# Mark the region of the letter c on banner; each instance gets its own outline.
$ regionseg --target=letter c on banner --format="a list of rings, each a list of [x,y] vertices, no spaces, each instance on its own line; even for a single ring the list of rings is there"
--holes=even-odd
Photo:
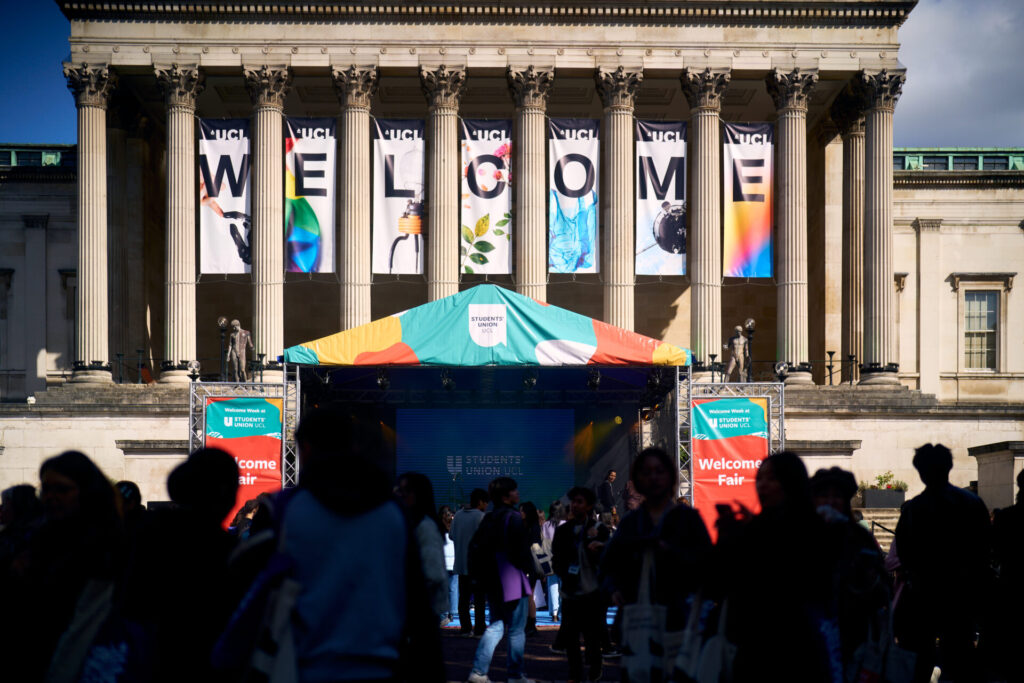
[[[504,191],[506,184],[504,181],[499,181],[492,190],[481,190],[476,180],[477,170],[481,165],[490,163],[500,170],[504,170],[505,166],[504,162],[500,157],[488,154],[484,154],[476,157],[468,164],[466,174],[467,185],[473,194],[484,199],[490,199],[499,196]]]
[[[571,198],[578,198],[587,195],[592,190],[596,180],[595,168],[589,158],[584,155],[576,153],[569,153],[557,161],[554,170],[554,182],[559,193]],[[583,186],[575,190],[571,190],[566,187],[564,177],[565,167],[572,162],[580,163],[586,169],[586,178]]]

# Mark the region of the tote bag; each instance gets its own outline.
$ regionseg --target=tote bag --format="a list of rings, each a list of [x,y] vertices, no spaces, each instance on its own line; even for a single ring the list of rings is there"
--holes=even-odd
[[[680,647],[674,663],[673,683],[691,683],[696,680],[703,642],[703,636],[700,626],[700,616],[702,605],[702,594],[699,590],[695,595],[690,611],[685,629],[682,634]]]
[[[622,633],[623,649],[622,665],[623,679],[629,683],[664,683],[670,680],[676,658],[682,644],[684,631],[668,632],[666,628],[666,606],[651,604],[651,576],[654,571],[653,551],[649,550],[644,553],[637,603],[623,607]]]

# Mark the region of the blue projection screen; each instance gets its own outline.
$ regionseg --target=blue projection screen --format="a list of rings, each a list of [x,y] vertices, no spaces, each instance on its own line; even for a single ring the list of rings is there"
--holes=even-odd
[[[473,488],[487,489],[488,482],[500,476],[509,476],[518,481],[521,501],[531,501],[545,511],[549,504],[565,494],[574,485],[574,411],[570,409],[396,409],[396,474],[414,470],[424,474],[433,482],[436,505],[466,503]]]

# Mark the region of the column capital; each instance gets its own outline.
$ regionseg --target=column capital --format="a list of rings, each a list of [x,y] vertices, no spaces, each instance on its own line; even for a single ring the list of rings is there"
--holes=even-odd
[[[374,65],[352,65],[345,66],[332,66],[332,79],[339,102],[343,108],[356,108],[369,110],[372,97],[378,86],[378,68]]]
[[[506,72],[509,90],[517,108],[546,109],[548,94],[554,80],[554,69],[537,68],[532,64],[524,68],[509,65]]]
[[[197,97],[205,89],[205,74],[195,65],[180,65],[176,63],[170,65],[156,66],[154,70],[158,83],[165,97],[165,101],[168,107],[184,107],[195,111]]]
[[[884,69],[878,72],[870,72],[862,71],[856,76],[870,109],[893,110],[901,94],[903,85],[906,79],[906,71],[891,71]]]
[[[85,63],[77,65],[67,62],[63,64],[63,72],[67,82],[67,86],[74,96],[78,107],[93,107],[106,108],[118,82],[117,74],[106,64],[96,65]]]
[[[436,67],[420,66],[421,87],[431,110],[443,108],[452,109],[457,109],[461,95],[461,90],[465,82],[465,70],[458,67],[450,68],[446,65],[442,64]]]
[[[803,70],[797,67],[787,73],[774,68],[767,74],[766,79],[767,90],[773,101],[778,112],[787,109],[794,109],[806,112],[810,95],[818,79],[817,70]]]
[[[606,109],[626,109],[632,111],[635,105],[636,96],[643,79],[643,70],[627,70],[624,66],[620,65],[612,70],[599,67],[595,70],[595,84]]]
[[[830,117],[839,129],[840,134],[845,139],[853,135],[864,135],[865,115],[868,105],[862,89],[849,84],[836,96],[830,110]]]
[[[725,69],[713,69],[708,67],[702,70],[688,68],[684,70],[681,77],[682,89],[691,109],[712,109],[720,112],[722,96],[731,80],[731,70]]]
[[[259,66],[243,66],[245,83],[254,107],[259,108],[265,107],[283,110],[284,101],[292,81],[292,73],[289,67],[283,66],[259,65]]]

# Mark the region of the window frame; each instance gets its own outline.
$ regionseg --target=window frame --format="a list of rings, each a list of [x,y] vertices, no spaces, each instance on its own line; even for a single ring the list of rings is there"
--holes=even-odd
[[[951,278],[957,294],[957,372],[961,374],[978,375],[1006,373],[1006,356],[1008,327],[1007,322],[1008,296],[1015,273],[952,273]],[[996,293],[995,368],[967,368],[967,358],[966,293],[979,291]]]

